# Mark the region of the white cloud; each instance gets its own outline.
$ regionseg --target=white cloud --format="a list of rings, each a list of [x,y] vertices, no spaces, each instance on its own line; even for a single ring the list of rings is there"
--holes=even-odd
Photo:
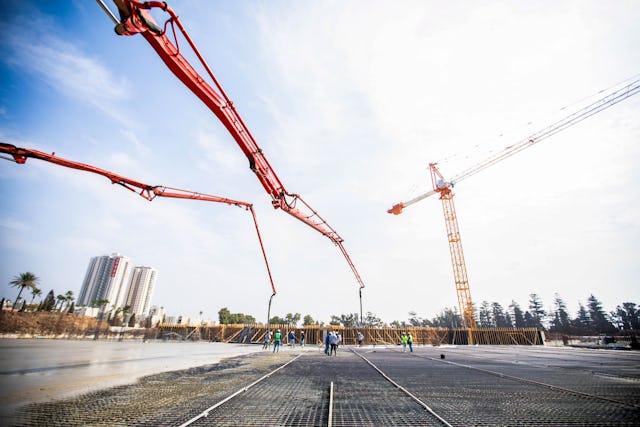
[[[9,217],[0,217],[0,227],[12,230],[18,232],[28,230],[29,226],[25,222],[15,218]]]
[[[32,39],[26,39],[14,34],[10,39],[13,52],[16,56],[14,61],[27,67],[53,86],[56,90],[65,96],[77,97],[125,124],[126,120],[115,106],[115,102],[121,102],[127,99],[128,85],[124,78],[117,78],[102,64],[94,57],[89,56],[81,52],[72,44],[49,35],[41,37],[37,43]]]

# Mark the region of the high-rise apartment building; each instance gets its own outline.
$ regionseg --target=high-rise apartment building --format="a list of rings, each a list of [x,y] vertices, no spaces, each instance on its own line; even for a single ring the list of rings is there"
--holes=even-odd
[[[133,268],[130,281],[125,304],[130,306],[130,313],[135,315],[138,320],[148,316],[151,305],[151,300],[154,291],[157,272],[153,267],[137,266]]]
[[[94,301],[101,300],[108,300],[110,306],[116,308],[124,305],[127,294],[131,264],[131,260],[127,257],[121,254],[113,253],[114,254],[95,257],[91,258],[76,304],[89,306],[93,305]]]

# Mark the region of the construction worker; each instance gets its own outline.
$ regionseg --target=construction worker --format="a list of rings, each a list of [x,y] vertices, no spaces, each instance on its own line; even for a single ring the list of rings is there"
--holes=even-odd
[[[407,341],[407,337],[403,331],[401,334],[401,343],[403,348],[403,352],[406,352]]]
[[[282,335],[280,329],[277,329],[276,333],[274,335],[274,345],[273,352],[279,351],[280,343],[281,343]]]
[[[408,333],[406,337],[407,343],[409,346],[410,352],[413,352],[412,346],[413,340],[411,333]]]
[[[332,353],[336,356],[337,356],[337,350],[339,341],[338,337],[339,335],[335,332],[331,331],[329,338],[330,344],[330,350],[329,355],[333,354]]]
[[[267,350],[270,344],[271,333],[270,330],[267,330],[265,334],[263,348],[263,350]]]

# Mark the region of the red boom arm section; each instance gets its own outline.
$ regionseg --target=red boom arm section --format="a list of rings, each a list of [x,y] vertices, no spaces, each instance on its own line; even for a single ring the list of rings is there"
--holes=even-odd
[[[158,197],[165,197],[196,200],[215,202],[238,206],[251,212],[272,290],[272,296],[276,294],[275,288],[265,250],[263,244],[254,209],[250,203],[196,192],[163,186],[153,186],[89,165],[65,159],[51,154],[36,150],[24,148],[20,148],[10,144],[0,143],[0,153],[10,154],[16,163],[24,164],[29,157],[42,160],[66,167],[89,172],[104,176],[114,184],[118,184],[150,201]]]
[[[264,188],[271,197],[274,208],[279,208],[323,234],[339,247],[353,272],[361,289],[365,285],[342,244],[343,240],[333,228],[297,194],[290,193],[285,189],[247,127],[179,20],[177,15],[165,2],[153,1],[143,3],[133,0],[114,0],[120,14],[120,22],[115,29],[118,35],[134,35],[140,33],[153,48],[175,76],[184,84],[211,110],[227,129],[249,160],[250,169],[255,173]],[[216,87],[217,91],[209,85],[180,53],[176,31],[177,27],[204,68]],[[161,29],[147,10],[157,8],[166,12],[170,16]],[[173,42],[166,35],[169,24],[173,34]],[[302,204],[304,212],[296,207],[298,201]]]

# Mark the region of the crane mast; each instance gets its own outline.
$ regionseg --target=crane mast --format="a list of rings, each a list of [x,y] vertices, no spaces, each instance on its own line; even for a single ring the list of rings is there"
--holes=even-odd
[[[450,186],[437,168],[435,163],[429,164],[432,183],[435,192],[439,193],[442,204],[453,271],[458,303],[463,321],[463,324],[466,329],[476,329],[476,322],[472,300],[469,285],[466,266],[454,202],[453,199],[454,194]],[[473,338],[471,334],[469,336],[470,340],[469,344],[473,344]]]
[[[476,320],[472,302],[456,213],[453,198],[454,194],[452,189],[457,183],[550,137],[640,92],[640,79],[636,78],[629,83],[626,81],[599,93],[605,93],[594,102],[576,110],[570,114],[523,139],[506,147],[456,175],[451,180],[446,180],[437,168],[437,163],[430,163],[429,168],[433,189],[407,201],[394,204],[387,212],[396,215],[402,214],[403,209],[435,194],[439,194],[442,202],[457,295],[459,307],[465,327],[470,330],[476,328]],[[473,336],[469,330],[469,344],[473,344]]]

